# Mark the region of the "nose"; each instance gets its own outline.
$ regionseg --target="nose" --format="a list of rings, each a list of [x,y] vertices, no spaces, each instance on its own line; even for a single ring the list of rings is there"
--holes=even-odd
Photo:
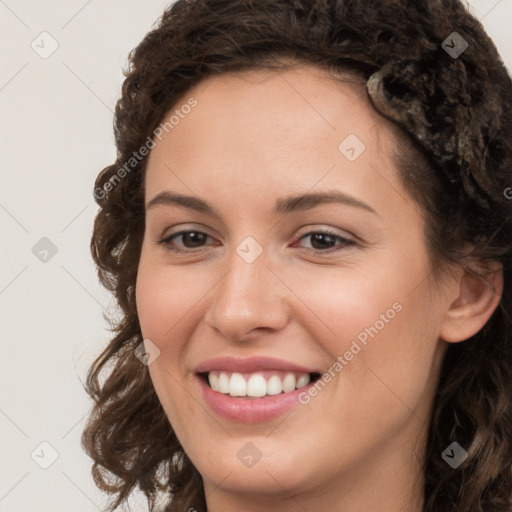
[[[278,271],[267,266],[267,261],[263,254],[252,263],[248,263],[235,253],[230,261],[230,267],[224,276],[213,290],[210,304],[205,313],[204,322],[227,339],[235,341],[246,341],[267,331],[272,332],[282,329],[287,323],[289,318],[289,309],[286,299],[287,288],[277,276]]]

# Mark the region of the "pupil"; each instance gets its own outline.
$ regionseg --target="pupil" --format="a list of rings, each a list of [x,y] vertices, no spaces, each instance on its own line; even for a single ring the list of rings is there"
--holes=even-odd
[[[321,249],[326,247],[324,244],[322,247],[322,241],[325,245],[326,242],[328,248],[332,247],[334,243],[334,237],[330,235],[326,234],[318,233],[319,234],[314,234],[312,237],[312,244],[313,248],[317,249],[319,248]],[[320,241],[320,247],[315,247],[315,241]]]
[[[204,241],[204,235],[203,233],[195,232],[188,232],[190,233],[185,233],[183,236],[183,241],[185,245],[193,247],[200,246]],[[187,239],[192,242],[190,244],[187,243]]]

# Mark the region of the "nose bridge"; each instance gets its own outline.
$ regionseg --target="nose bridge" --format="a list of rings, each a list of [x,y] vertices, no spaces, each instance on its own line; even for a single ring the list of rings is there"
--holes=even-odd
[[[253,249],[242,242],[230,257],[227,271],[213,291],[213,298],[210,303],[205,318],[207,324],[221,332],[227,338],[238,340],[242,339],[255,329],[260,328],[279,329],[285,325],[288,317],[283,291],[283,287],[268,267],[269,259],[264,251],[253,260],[246,257]],[[245,251],[248,246],[250,251]]]

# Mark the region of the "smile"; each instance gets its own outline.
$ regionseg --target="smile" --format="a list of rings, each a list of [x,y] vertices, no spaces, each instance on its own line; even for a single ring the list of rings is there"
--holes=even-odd
[[[293,391],[307,386],[311,380],[316,378],[317,374],[286,372],[288,371],[269,370],[251,373],[245,373],[222,371],[211,371],[206,374],[208,383],[212,390],[235,397],[255,398],[267,396],[272,396]]]
[[[265,357],[257,357],[246,359],[227,357],[222,357],[203,362],[196,369],[196,375],[202,396],[210,410],[219,416],[230,421],[247,423],[262,422],[281,416],[299,403],[298,398],[299,394],[305,391],[317,381],[321,374],[321,369],[314,369],[282,360]]]

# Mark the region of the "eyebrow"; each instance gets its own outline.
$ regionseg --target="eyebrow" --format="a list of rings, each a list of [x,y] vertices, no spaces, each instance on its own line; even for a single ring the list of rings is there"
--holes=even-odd
[[[277,199],[274,209],[274,214],[285,214],[302,211],[306,211],[322,204],[337,203],[361,209],[369,212],[378,215],[374,209],[360,200],[348,194],[338,191],[309,193],[294,195],[283,198]],[[146,204],[146,210],[154,208],[158,206],[175,206],[187,208],[202,213],[221,218],[218,211],[203,200],[196,197],[172,193],[168,191],[163,191],[157,195]]]

